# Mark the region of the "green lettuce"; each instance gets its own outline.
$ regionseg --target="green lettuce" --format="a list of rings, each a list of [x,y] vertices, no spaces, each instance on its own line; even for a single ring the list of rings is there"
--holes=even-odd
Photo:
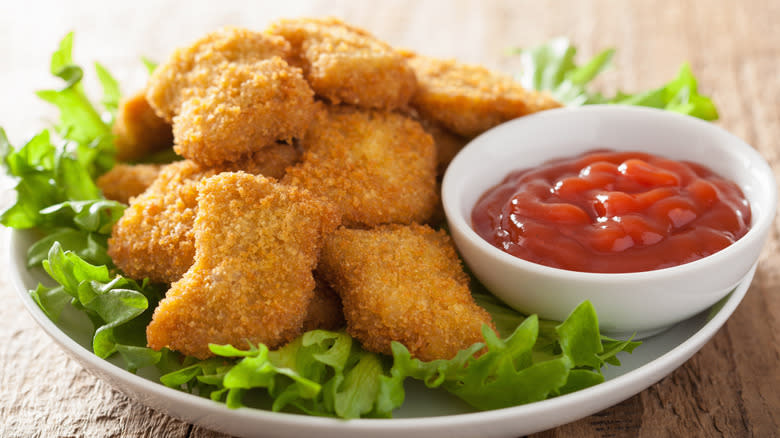
[[[138,366],[156,363],[160,353],[147,348],[144,328],[151,319],[151,312],[161,297],[163,292],[161,288],[146,281],[140,283],[120,275],[112,274],[106,265],[98,266],[90,264],[71,251],[63,251],[59,242],[55,241],[52,245],[47,258],[42,263],[43,268],[58,285],[54,287],[47,287],[40,284],[31,292],[31,296],[48,317],[56,322],[67,303],[84,312],[93,324],[92,342],[93,352],[101,358],[106,358],[117,352],[121,354],[130,370],[134,371]]]
[[[274,411],[289,410],[320,416],[335,416],[346,419],[364,417],[389,417],[403,400],[403,390],[400,380],[390,381],[386,357],[363,350],[347,333],[313,329],[280,349],[270,352],[265,345],[251,346],[248,350],[241,350],[229,345],[210,345],[210,349],[218,357],[202,361],[196,361],[190,365],[163,375],[160,380],[168,386],[208,395],[211,399],[225,402],[230,409],[243,406],[247,391],[261,389],[271,398],[270,409]]]
[[[67,250],[72,250],[89,262],[97,264],[112,264],[106,253],[106,240],[113,224],[123,213],[125,206],[117,202],[105,200],[93,179],[114,164],[114,151],[111,133],[111,125],[118,106],[119,90],[117,82],[105,68],[96,63],[96,72],[104,90],[103,112],[91,103],[84,92],[82,83],[83,70],[72,62],[73,34],[69,33],[61,42],[51,58],[50,72],[65,82],[61,90],[44,90],[37,93],[39,97],[57,106],[60,116],[56,130],[61,139],[57,141],[44,129],[22,146],[16,148],[8,141],[4,130],[0,127],[0,159],[8,174],[16,179],[16,201],[0,215],[0,224],[19,229],[34,228],[42,232],[43,237],[28,250],[28,265],[33,266],[42,263],[54,242],[58,241]]]
[[[689,115],[706,120],[716,120],[719,116],[712,99],[698,93],[697,81],[687,63],[681,66],[676,77],[661,87],[633,94],[618,92],[615,96],[607,97],[588,89],[589,84],[600,73],[610,66],[615,50],[607,49],[594,56],[590,61],[578,66],[574,60],[577,49],[565,38],[556,38],[542,45],[528,49],[513,49],[509,52],[520,56],[522,67],[518,79],[524,87],[541,91],[545,90],[558,100],[568,106],[575,106],[591,104],[617,104],[653,107]]]
[[[409,377],[423,381],[430,388],[444,388],[476,408],[482,410],[503,408],[538,401],[571,392],[603,382],[602,367],[608,362],[615,363],[614,355],[619,351],[632,351],[639,343],[626,341],[617,346],[608,341],[608,349],[599,333],[597,316],[591,302],[585,301],[576,308],[565,321],[551,327],[549,323],[541,324],[535,314],[525,318],[508,337],[501,339],[493,330],[485,325],[482,330],[485,343],[479,343],[461,351],[452,359],[426,362],[412,358],[408,350],[401,344],[396,342],[392,344],[393,358],[392,379],[401,380]]]
[[[103,88],[105,111],[101,111],[92,104],[84,91],[81,81],[84,74],[82,68],[73,63],[72,54],[73,34],[69,33],[61,41],[58,50],[52,55],[49,72],[65,81],[64,87],[58,90],[43,90],[35,93],[42,99],[54,105],[59,109],[60,119],[56,129],[59,135],[67,141],[66,146],[93,177],[111,168],[114,163],[114,152],[111,125],[118,106],[119,89],[116,81],[107,70],[98,64],[96,66],[97,75]]]
[[[90,262],[98,264],[111,264],[106,252],[106,241],[114,222],[120,218],[125,208],[124,204],[104,199],[85,166],[61,145],[54,145],[47,129],[41,132],[21,147],[16,148],[7,141],[4,131],[0,127],[0,142],[4,143],[4,154],[1,158],[8,174],[16,178],[16,201],[0,215],[0,224],[17,229],[35,228],[43,234],[42,238],[30,247],[27,261],[29,266],[38,265],[44,260],[54,242],[59,241],[64,248],[75,252]]]
[[[158,65],[158,63],[146,57],[142,57],[141,59],[146,69],[148,74],[151,75],[156,69]]]

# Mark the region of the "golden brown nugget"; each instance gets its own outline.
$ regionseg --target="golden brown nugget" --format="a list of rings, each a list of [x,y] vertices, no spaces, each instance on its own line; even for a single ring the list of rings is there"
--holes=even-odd
[[[159,116],[170,122],[177,113],[183,102],[194,96],[202,96],[219,75],[221,68],[227,63],[253,64],[257,62],[275,57],[288,58],[291,54],[291,46],[282,38],[234,27],[224,27],[208,34],[186,47],[175,50],[167,61],[159,65],[155,70],[149,80],[146,97]]]
[[[145,97],[145,89],[122,101],[119,106],[116,120],[113,126],[114,142],[116,150],[116,158],[120,161],[131,161],[140,159],[152,153],[171,147],[173,143],[172,127],[169,123],[157,116]]]
[[[409,226],[391,225],[368,230],[360,230],[341,228],[327,238],[322,253],[318,271],[342,298],[348,333],[360,341],[365,349],[391,355],[391,341],[398,341],[407,347],[413,356],[422,360],[450,359],[460,350],[482,340],[481,328],[483,324],[493,327],[490,315],[473,301],[468,285],[469,279],[462,269],[460,261],[448,236],[444,231],[437,232],[426,226],[413,224]]]
[[[408,61],[416,73],[418,84],[417,90],[412,98],[411,105],[418,110],[423,117],[437,121],[458,135],[469,137],[473,137],[503,122],[532,113],[561,106],[562,105],[545,93],[525,89],[518,83],[508,76],[488,70],[483,67],[459,63],[453,60],[441,60],[407,53]]]
[[[163,166],[158,164],[145,164],[129,165],[120,163],[115,166],[96,180],[97,185],[107,199],[118,201],[127,204],[133,198],[141,194],[152,184],[159,174]]]
[[[148,278],[153,282],[168,283],[178,280],[191,265],[195,254],[194,239],[192,228],[197,210],[197,182],[204,177],[214,175],[216,171],[203,169],[193,162],[186,160],[167,165],[148,189],[133,200],[113,229],[112,234],[108,241],[108,253],[118,268],[133,279]]]
[[[173,121],[175,143],[174,150],[181,155],[206,166],[214,166],[226,161],[234,161],[239,157],[273,144],[278,140],[289,140],[302,136],[315,113],[314,93],[304,79],[299,69],[291,67],[281,58],[275,58],[250,64],[226,63],[203,96],[197,96],[184,101]]]
[[[335,18],[302,18],[279,20],[270,26],[266,33],[284,37],[291,43],[296,64],[302,67],[307,79],[317,94],[336,104],[343,102],[367,108],[375,108],[392,110],[406,106],[416,87],[415,75],[402,56],[391,47],[364,30],[346,24]]]
[[[329,106],[313,122],[302,142],[304,153],[301,163],[289,169],[282,182],[302,187],[335,203],[342,212],[344,223],[349,226],[371,226],[388,223],[424,222],[431,214],[437,198],[435,175],[435,148],[432,139],[416,121],[399,114],[374,110],[364,110],[346,106]]]
[[[227,344],[244,347],[247,342],[264,344],[272,349],[280,346],[302,333],[305,310],[313,297],[315,284],[312,271],[316,266],[324,235],[333,231],[338,224],[338,215],[333,207],[303,190],[278,184],[267,178],[239,172],[222,174],[202,180],[198,188],[198,212],[195,227],[196,261],[180,280],[173,284],[156,309],[147,330],[148,346],[158,350],[165,347],[202,359],[213,355],[208,348],[208,343]]]
[[[131,204],[114,227],[108,242],[108,252],[114,262],[124,273],[133,278],[148,278],[154,282],[171,283],[179,279],[193,263],[195,252],[193,226],[197,210],[197,184],[202,179],[222,172],[243,170],[255,174],[260,174],[279,179],[284,173],[284,169],[298,159],[298,152],[292,145],[275,144],[234,163],[228,163],[217,168],[204,168],[191,161],[186,160],[165,166],[158,177],[146,191],[132,200]]]

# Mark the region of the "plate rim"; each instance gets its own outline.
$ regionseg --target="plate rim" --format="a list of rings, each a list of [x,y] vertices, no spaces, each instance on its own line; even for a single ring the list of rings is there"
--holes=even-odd
[[[27,266],[15,257],[24,231],[7,228],[3,238],[8,242],[6,255],[9,261],[10,283],[27,311],[48,336],[83,367],[102,376],[106,374],[125,385],[140,387],[153,396],[178,404],[180,408],[190,407],[198,411],[218,411],[216,415],[228,415],[237,419],[300,430],[310,428],[322,433],[336,427],[338,432],[343,433],[345,428],[355,434],[382,432],[396,434],[401,430],[430,437],[430,432],[484,424],[502,422],[504,426],[524,426],[512,423],[525,418],[537,418],[552,410],[565,412],[553,421],[544,422],[543,427],[524,429],[521,435],[549,429],[582,418],[614,405],[640,392],[675,370],[703,347],[725,323],[736,309],[748,291],[757,263],[751,269],[730,294],[719,310],[694,333],[667,352],[632,370],[595,386],[551,399],[503,409],[427,417],[379,419],[357,419],[347,420],[249,408],[230,409],[222,403],[174,389],[132,373],[99,357],[76,342],[47,317],[30,296],[21,273],[27,270]],[[170,409],[121,391],[138,402],[188,422],[199,424],[212,429],[235,434],[237,429],[217,423],[213,419],[184,415],[181,409]],[[116,387],[115,382],[104,378],[111,386]],[[513,435],[519,431],[513,428]]]

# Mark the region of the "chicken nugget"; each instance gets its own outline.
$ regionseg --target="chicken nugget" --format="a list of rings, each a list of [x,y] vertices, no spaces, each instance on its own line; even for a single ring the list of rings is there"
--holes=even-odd
[[[442,60],[416,55],[406,52],[409,64],[415,71],[418,83],[417,90],[410,103],[424,117],[438,122],[457,134],[466,137],[473,137],[505,121],[535,112],[562,106],[547,94],[525,89],[510,77],[478,66],[459,63],[453,60]]]
[[[108,253],[118,268],[132,278],[140,279],[147,278],[154,282],[169,283],[179,279],[193,262],[195,251],[192,228],[197,210],[197,182],[204,177],[214,175],[216,171],[203,169],[193,162],[186,160],[167,165],[148,189],[133,200],[113,229],[112,234],[108,241]]]
[[[413,356],[425,361],[452,358],[458,351],[483,340],[481,330],[483,324],[494,327],[489,313],[475,303],[470,293],[469,282],[449,237],[443,230],[437,232],[426,226],[414,224],[408,226],[392,225],[366,230],[340,228],[328,237],[323,248],[318,271],[342,298],[348,333],[360,341],[367,350],[391,355],[391,341],[398,341],[407,347]]]
[[[222,67],[229,63],[237,63],[250,64],[277,56],[285,58],[291,55],[291,48],[288,42],[282,38],[235,27],[224,27],[206,35],[189,46],[175,50],[167,61],[158,66],[149,79],[146,96],[151,105],[160,117],[171,122],[184,101],[194,96],[203,96],[219,75]]]
[[[152,153],[171,147],[173,143],[173,136],[171,124],[157,116],[146,99],[144,89],[120,102],[116,120],[113,126],[114,142],[116,150],[116,158],[120,161],[131,161],[140,159]]]
[[[158,350],[165,347],[202,359],[212,355],[208,347],[209,343],[244,346],[246,342],[262,343],[272,349],[290,341],[302,333],[305,310],[313,297],[315,284],[312,271],[316,266],[324,235],[333,231],[338,224],[337,211],[329,204],[298,188],[280,185],[265,177],[238,172],[221,174],[203,180],[198,187],[198,212],[194,227],[195,232],[196,260],[182,279],[173,284],[156,309],[147,330],[148,346]]]
[[[96,183],[107,199],[114,200],[127,204],[133,198],[141,194],[152,184],[159,174],[163,166],[158,164],[144,164],[130,165],[121,163],[116,165],[106,173],[97,178]]]
[[[303,134],[315,113],[314,93],[304,79],[299,69],[291,67],[281,58],[277,57],[251,64],[226,63],[220,73],[202,97],[193,97],[184,101],[173,121],[175,143],[174,150],[181,155],[206,166],[214,166],[226,161],[235,161],[239,157],[273,144],[278,140],[290,140]]]
[[[349,226],[371,226],[388,223],[424,222],[431,214],[437,198],[435,175],[435,148],[432,139],[416,121],[399,114],[374,110],[363,110],[347,106],[328,106],[315,119],[301,143],[304,150],[302,162],[288,170],[282,182],[305,188],[334,202],[342,212],[344,223]]]
[[[306,78],[317,94],[333,103],[346,103],[363,107],[392,110],[406,106],[416,87],[415,75],[402,56],[391,47],[364,30],[346,24],[335,18],[280,19],[268,28],[267,33],[284,37],[291,43],[294,56],[298,61],[290,61],[303,68]]]
[[[284,173],[284,169],[296,160],[299,154],[293,145],[277,144],[254,153],[238,161],[215,168],[205,168],[189,160],[185,160],[167,165],[145,192],[134,198],[114,228],[108,242],[108,252],[114,262],[124,273],[133,278],[148,278],[155,282],[170,283],[179,279],[193,263],[195,252],[193,225],[197,209],[197,184],[202,179],[222,172],[243,170],[255,174],[260,174],[279,179]]]

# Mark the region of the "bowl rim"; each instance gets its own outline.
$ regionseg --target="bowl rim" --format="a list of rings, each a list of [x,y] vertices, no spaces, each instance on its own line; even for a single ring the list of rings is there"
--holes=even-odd
[[[568,280],[591,282],[601,282],[606,278],[617,281],[642,281],[687,275],[692,271],[712,269],[763,238],[771,225],[776,214],[778,199],[777,182],[770,166],[757,150],[738,137],[718,125],[690,116],[655,108],[620,105],[599,104],[576,107],[567,107],[547,110],[511,120],[498,125],[474,138],[457,153],[446,170],[442,182],[441,196],[444,212],[451,232],[455,230],[477,247],[483,253],[504,264],[540,275]],[[463,175],[454,172],[470,169],[467,165],[459,164],[473,151],[491,145],[484,139],[490,139],[497,130],[522,130],[528,125],[552,118],[569,117],[573,114],[584,114],[599,113],[608,118],[618,114],[633,113],[640,118],[649,117],[664,119],[669,123],[687,123],[690,129],[710,131],[723,138],[738,155],[746,158],[751,165],[755,165],[758,172],[750,172],[752,179],[758,182],[762,192],[767,189],[766,196],[768,203],[758,216],[751,205],[752,223],[747,233],[735,242],[716,253],[694,261],[670,267],[646,271],[619,273],[605,273],[576,271],[548,266],[525,260],[507,253],[492,245],[476,233],[469,220],[460,213],[463,209],[459,191],[455,193],[456,181],[463,179]],[[517,169],[525,168],[522,163],[518,163]],[[472,204],[467,210],[469,215],[473,208]],[[558,156],[550,156],[546,161]],[[744,193],[746,188],[739,186]]]

